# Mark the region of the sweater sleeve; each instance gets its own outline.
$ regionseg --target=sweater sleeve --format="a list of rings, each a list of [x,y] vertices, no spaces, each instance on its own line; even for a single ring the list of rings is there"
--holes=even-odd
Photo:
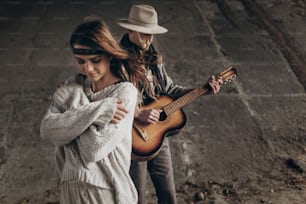
[[[124,101],[125,102],[125,106],[128,112],[124,119],[117,124],[111,123],[106,124],[98,120],[87,130],[80,136],[77,140],[78,145],[82,159],[86,162],[95,162],[100,160],[107,156],[110,152],[114,150],[119,143],[122,142],[123,137],[130,136],[133,121],[137,98],[137,90],[134,86],[129,83],[124,83],[124,85],[119,88],[115,97]]]
[[[112,98],[106,98],[102,100],[94,102],[89,102],[81,87],[65,87],[65,86],[58,89],[53,96],[53,101],[42,121],[40,129],[41,138],[46,141],[52,143],[57,146],[61,146],[69,143],[80,135],[94,123],[102,114],[105,122],[110,121],[114,112],[115,104],[116,99]]]

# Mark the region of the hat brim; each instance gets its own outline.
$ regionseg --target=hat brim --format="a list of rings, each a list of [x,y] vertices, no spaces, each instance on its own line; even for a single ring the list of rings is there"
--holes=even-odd
[[[135,31],[147,34],[159,34],[166,33],[168,31],[167,29],[163,27],[158,25],[154,26],[149,26],[147,27],[139,25],[136,25],[129,22],[128,19],[121,19],[117,21],[117,24],[122,27],[126,29]]]

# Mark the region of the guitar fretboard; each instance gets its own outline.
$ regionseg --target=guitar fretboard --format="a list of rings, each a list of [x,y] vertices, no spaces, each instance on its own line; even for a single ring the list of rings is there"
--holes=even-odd
[[[201,87],[194,89],[183,96],[177,99],[165,106],[164,107],[163,109],[166,114],[166,115],[170,115],[176,111],[182,108],[186,105],[192,102],[199,97],[204,94],[209,90]]]
[[[168,116],[180,109],[186,105],[190,103],[202,95],[209,91],[210,88],[207,83],[205,86],[196,88],[189,92],[183,96],[166,105],[163,109],[166,115]],[[220,79],[224,82],[221,84],[224,84],[230,81],[236,77],[237,75],[237,71],[235,68],[231,67],[228,68],[220,73],[215,77],[218,79]]]

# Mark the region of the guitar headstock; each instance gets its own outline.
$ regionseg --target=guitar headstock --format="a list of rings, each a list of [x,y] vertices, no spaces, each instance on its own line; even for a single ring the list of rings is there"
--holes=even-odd
[[[223,84],[229,83],[230,82],[237,77],[238,73],[237,75],[237,69],[233,67],[230,67],[226,69],[218,74],[217,74],[216,78],[221,79],[223,82]]]

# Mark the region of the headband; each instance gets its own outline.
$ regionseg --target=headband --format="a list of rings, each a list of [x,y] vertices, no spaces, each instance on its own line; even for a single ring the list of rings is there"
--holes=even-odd
[[[74,54],[83,55],[95,55],[102,54],[106,54],[106,52],[104,50],[100,49],[85,49],[77,48],[73,48],[73,52]]]

